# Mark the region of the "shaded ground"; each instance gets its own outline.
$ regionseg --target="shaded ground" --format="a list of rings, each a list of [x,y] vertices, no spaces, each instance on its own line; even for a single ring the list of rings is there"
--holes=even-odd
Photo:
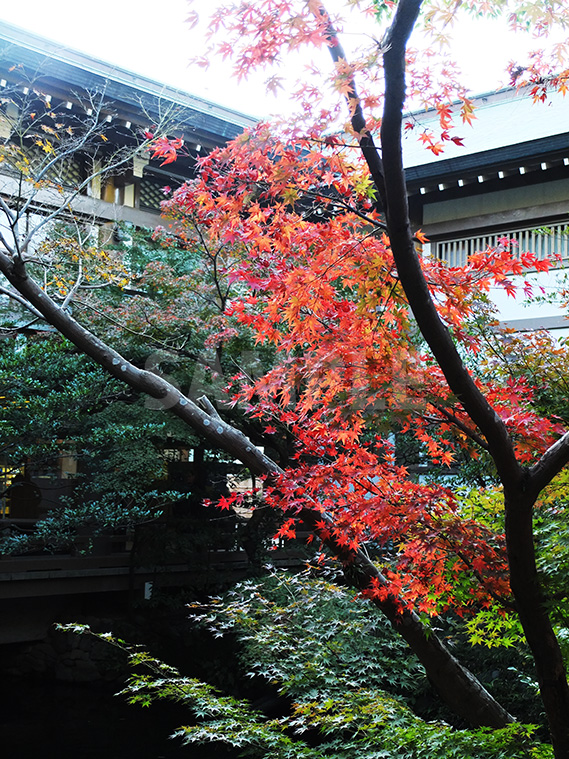
[[[188,713],[174,704],[157,704],[145,709],[127,704],[119,697],[114,697],[112,689],[91,684],[85,685],[39,682],[3,678],[0,689],[0,742],[3,759],[140,759],[230,759],[233,755],[221,747],[183,747],[178,740],[168,738],[175,728],[188,720]]]

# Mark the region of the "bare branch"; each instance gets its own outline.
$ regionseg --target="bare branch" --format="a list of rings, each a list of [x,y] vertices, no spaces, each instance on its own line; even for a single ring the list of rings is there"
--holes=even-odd
[[[79,259],[78,266],[78,272],[77,277],[75,282],[66,295],[63,302],[61,306],[62,309],[65,309],[73,298],[80,286],[83,278],[82,271],[82,261],[83,260]]]
[[[2,233],[0,233],[0,245],[2,245],[8,253],[12,256],[14,255],[14,250],[9,244]]]
[[[71,204],[94,179],[124,166],[133,156],[133,152],[128,152],[113,163],[106,165],[99,170],[94,172],[68,194],[57,204],[52,212],[43,217],[41,221],[34,227],[30,231],[26,236],[20,247],[21,251],[25,251],[35,235],[45,226],[56,218],[60,216],[64,210]],[[35,198],[35,193],[32,193],[19,215],[23,215]],[[138,152],[142,152],[149,143],[147,141],[140,146]]]
[[[8,218],[9,222],[11,225],[15,223],[17,219],[17,215],[8,205],[4,200],[0,194],[0,207],[5,214]]]
[[[37,318],[43,319],[42,314],[38,311],[24,298],[17,292],[11,289],[3,288],[5,287],[0,286],[0,294],[7,296],[11,299],[14,300],[28,310]]]

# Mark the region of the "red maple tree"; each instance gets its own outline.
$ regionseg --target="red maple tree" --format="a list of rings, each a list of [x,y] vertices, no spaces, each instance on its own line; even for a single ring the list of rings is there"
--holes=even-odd
[[[397,280],[436,366],[431,370],[436,388],[421,379],[410,385],[421,388],[422,396],[447,422],[486,449],[492,458],[504,490],[505,546],[508,560],[509,584],[524,632],[534,657],[556,756],[569,756],[569,692],[563,658],[548,615],[547,601],[537,575],[532,530],[533,507],[541,490],[569,460],[569,436],[546,422],[546,431],[531,413],[528,417],[521,387],[489,387],[464,359],[464,347],[475,350],[458,323],[466,313],[460,297],[460,283],[467,282],[471,272],[456,274],[453,298],[445,298],[443,287],[437,290],[437,273],[418,255],[407,207],[405,177],[402,163],[401,133],[407,86],[412,94],[428,93],[429,105],[438,108],[442,136],[438,142],[430,133],[421,135],[423,142],[437,155],[450,136],[450,114],[446,105],[452,93],[461,102],[460,110],[463,122],[472,119],[472,105],[448,69],[444,86],[433,88],[428,58],[426,64],[406,45],[424,4],[421,0],[402,0],[396,5],[391,23],[371,58],[350,64],[337,37],[335,23],[318,0],[308,3],[304,12],[285,0],[269,0],[252,8],[241,9],[224,22],[226,43],[229,30],[236,70],[239,75],[307,41],[328,47],[335,65],[335,87],[347,102],[350,121],[346,131],[353,137],[368,171],[374,191],[370,194],[375,209],[384,222]],[[286,300],[288,310],[281,303],[266,328],[272,328],[276,317],[280,321],[294,317],[293,325],[287,324],[283,341],[304,351],[318,334],[318,345],[324,340],[331,322],[339,323],[339,313],[330,318],[326,277],[322,277],[322,264],[317,277],[298,280],[301,284]],[[330,428],[336,429],[333,442],[345,449],[360,442],[361,415],[356,416],[345,429],[335,403],[326,409],[327,431],[322,436],[324,446],[329,445]],[[349,517],[351,547],[354,548],[359,533],[353,527],[367,521],[366,529],[372,529],[373,515],[367,507],[371,494],[358,498],[354,484],[342,494],[340,515],[350,512],[350,504],[360,501]],[[536,5],[515,8],[510,20],[515,25],[532,22],[540,33],[549,28],[554,12]],[[369,81],[374,79],[379,68],[384,82],[381,118],[365,118]],[[334,122],[332,113],[319,112],[309,125],[296,126],[291,136],[300,134],[300,128],[308,138],[330,142],[321,136]],[[534,56],[529,77],[538,78],[535,97],[549,85],[564,89],[566,72],[544,79],[543,73],[549,73],[539,57]],[[456,8],[446,3],[424,5],[426,28],[449,23]],[[357,210],[358,197],[349,197],[347,174],[336,166],[322,178]],[[409,561],[420,566],[429,546],[436,546],[431,518],[420,517],[427,522],[428,540],[415,543],[417,549]],[[360,285],[378,293],[378,304],[384,295],[365,272],[369,259],[366,258],[354,268],[362,271]],[[508,256],[498,256],[496,276],[508,289]],[[422,435],[430,454],[444,461],[440,439]],[[326,243],[322,254],[335,266],[336,236],[333,244]],[[319,414],[313,412],[314,389],[310,389],[307,419],[309,427]],[[306,260],[319,266],[318,247],[308,246]],[[442,518],[426,498],[419,512]],[[339,528],[336,520],[318,525],[327,536]],[[431,364],[426,356],[407,362],[411,369]],[[385,597],[390,587],[374,580],[374,593]],[[392,505],[384,511],[380,526],[388,531]],[[486,4],[469,3],[469,9],[479,13],[493,9]],[[294,275],[279,272],[280,287],[292,281],[295,288]],[[472,262],[479,272],[490,265],[483,256]],[[343,328],[340,345],[350,344],[351,330]],[[356,87],[356,75],[367,77],[361,95]],[[360,330],[357,346],[365,350],[367,333]],[[387,9],[376,4],[365,7],[377,16]],[[372,349],[381,345],[381,330],[375,330]],[[375,500],[388,501],[389,478],[385,489]],[[353,469],[353,482],[365,481],[359,469]],[[430,568],[434,580],[439,553],[437,550]],[[490,567],[482,561],[476,569],[484,576]],[[323,296],[315,309],[313,293],[320,290]],[[394,499],[397,505],[404,503],[409,490]],[[396,300],[389,317],[398,322]],[[557,69],[567,53],[558,49]],[[313,428],[312,436],[319,441],[322,427]],[[382,357],[390,354],[389,339],[383,347]],[[374,133],[380,132],[380,150],[375,146]],[[339,476],[331,475],[335,489],[342,481]],[[534,441],[543,439],[547,441],[540,451]],[[347,273],[349,287],[357,275]],[[304,111],[314,115],[303,98]],[[415,505],[420,499],[415,494],[409,499]],[[404,581],[398,580],[397,591],[404,588]],[[301,332],[300,342],[294,346],[296,335]],[[372,513],[382,513],[380,503]],[[402,507],[406,516],[414,509]],[[274,163],[280,173],[280,159]]]
[[[293,452],[284,466],[263,453],[214,410],[202,408],[163,378],[137,368],[51,301],[30,274],[17,248],[0,251],[0,269],[12,286],[33,309],[112,374],[156,398],[168,397],[170,409],[207,439],[265,478],[265,498],[286,516],[280,535],[292,535],[298,516],[345,564],[349,578],[380,607],[410,644],[448,704],[473,724],[500,726],[513,719],[420,621],[416,610],[435,613],[450,607],[464,613],[479,605],[501,603],[515,607],[533,654],[556,757],[569,757],[569,695],[563,661],[536,568],[532,531],[532,510],[541,491],[569,461],[569,437],[556,420],[540,415],[532,404],[532,385],[519,376],[508,381],[479,361],[484,343],[469,319],[477,308],[477,294],[496,284],[512,292],[512,277],[525,269],[547,266],[529,254],[515,255],[507,246],[478,253],[460,270],[421,257],[422,234],[409,223],[401,149],[406,78],[412,94],[428,98],[440,115],[440,136],[424,132],[420,138],[435,154],[454,136],[448,101],[459,98],[458,116],[464,123],[472,119],[472,104],[450,68],[435,77],[433,64],[406,46],[421,9],[421,0],[371,5],[368,10],[391,23],[368,57],[350,64],[341,46],[334,23],[318,0],[297,5],[289,0],[267,0],[216,14],[212,29],[223,29],[222,55],[233,55],[238,76],[308,43],[328,47],[335,66],[335,86],[350,123],[338,132],[338,108],[314,106],[315,90],[304,86],[299,98],[306,117],[278,133],[263,125],[201,161],[197,180],[181,187],[164,206],[189,244],[196,228],[215,245],[232,247],[238,296],[225,306],[229,315],[277,353],[276,365],[255,381],[236,375],[230,391],[232,399],[264,424],[267,446],[281,436],[293,441]],[[505,530],[502,534],[462,512],[457,495],[448,487],[415,481],[395,457],[392,430],[418,439],[430,461],[448,467],[459,451],[483,451],[493,462],[504,493]],[[443,23],[455,4],[428,5],[424,18],[427,30]],[[166,161],[171,160],[176,145],[164,140],[155,148]],[[515,18],[540,9],[527,2]],[[468,4],[476,12],[487,10],[488,2]],[[373,545],[377,561],[371,561],[363,545]],[[359,95],[355,76],[365,81]],[[373,140],[379,130],[381,152]],[[228,338],[220,324],[219,341]],[[373,111],[366,121],[364,106]]]

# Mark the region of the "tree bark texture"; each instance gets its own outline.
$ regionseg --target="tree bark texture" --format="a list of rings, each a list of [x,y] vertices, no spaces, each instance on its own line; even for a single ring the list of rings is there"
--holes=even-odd
[[[533,537],[533,500],[516,488],[511,494],[505,486],[505,527],[511,587],[520,621],[528,644],[532,652],[542,700],[544,705],[556,759],[569,759],[569,690],[563,658],[547,610],[537,571]]]

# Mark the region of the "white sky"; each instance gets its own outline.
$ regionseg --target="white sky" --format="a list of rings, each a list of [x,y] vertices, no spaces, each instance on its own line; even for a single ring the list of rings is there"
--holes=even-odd
[[[99,0],[95,3],[80,3],[75,0],[25,0],[22,4],[4,1],[0,10],[0,19],[98,58],[245,113],[257,116],[286,112],[286,94],[263,96],[262,77],[252,83],[238,83],[230,77],[229,64],[218,61],[206,71],[187,67],[189,58],[199,52],[201,37],[200,29],[191,31],[185,22],[189,11],[188,0],[162,0],[158,3],[145,0]],[[465,76],[465,82],[474,94],[486,92],[506,83],[504,70],[509,60],[529,44],[522,38],[507,38],[501,21],[478,23],[470,19],[457,29],[454,50]],[[216,0],[195,0],[192,7],[205,16]],[[323,50],[322,66],[330,66],[327,53]],[[382,29],[378,27],[373,36],[381,37]]]

